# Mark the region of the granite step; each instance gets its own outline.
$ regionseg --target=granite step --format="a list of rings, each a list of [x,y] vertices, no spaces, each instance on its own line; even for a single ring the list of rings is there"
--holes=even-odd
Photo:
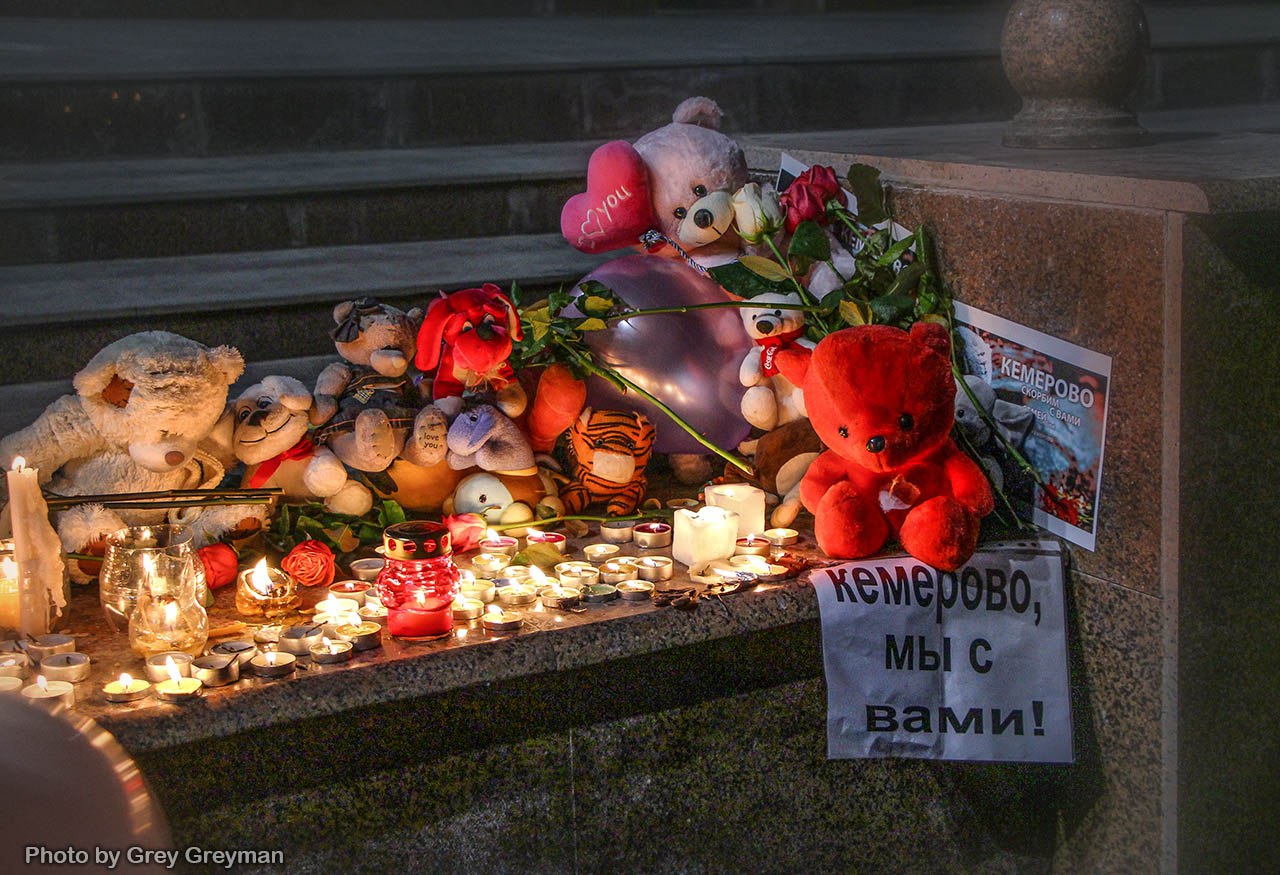
[[[996,120],[1009,117],[1019,105],[1002,72],[998,51],[1004,4],[801,15],[735,14],[449,19],[415,21],[7,19],[0,71],[0,160],[36,160],[136,156],[196,156],[301,151],[397,148],[524,141],[588,140],[630,136],[665,122],[677,101],[691,94],[709,94],[725,107],[727,129],[736,133]],[[1263,100],[1274,93],[1280,61],[1280,7],[1233,3],[1149,8],[1154,55],[1139,101],[1145,109]]]
[[[550,232],[558,229],[560,209],[566,199],[584,188],[586,163],[597,141],[392,150],[345,151],[195,158],[130,159],[0,164],[0,265],[179,255]]]
[[[424,305],[439,291],[493,282],[506,289],[514,280],[528,290],[546,290],[578,280],[603,260],[573,251],[558,233],[298,249],[212,255],[0,267],[0,385],[63,379],[77,371],[100,347],[129,332],[152,329],[170,330],[209,344],[231,344],[251,360],[330,354],[333,304],[367,294],[405,308]]]

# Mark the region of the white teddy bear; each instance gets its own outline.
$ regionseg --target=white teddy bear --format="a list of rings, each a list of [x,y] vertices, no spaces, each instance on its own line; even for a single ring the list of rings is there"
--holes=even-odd
[[[797,296],[781,293],[763,293],[751,299],[752,303],[761,305],[739,310],[744,327],[756,345],[744,358],[739,371],[739,381],[747,389],[740,402],[741,414],[751,425],[766,432],[806,416],[802,391],[778,371],[773,359],[780,349],[795,346],[811,349],[816,345],[803,336],[805,330],[803,310],[767,306],[771,304],[801,304]],[[744,453],[754,452],[755,441],[748,441],[739,446]]]
[[[241,485],[250,488],[281,487],[287,499],[301,500],[323,499],[327,508],[336,513],[362,515],[372,508],[372,495],[366,487],[350,478],[342,461],[328,448],[315,446],[308,436],[310,417],[314,408],[314,397],[300,380],[285,376],[269,376],[244,390],[231,406],[234,428],[232,447],[235,457],[247,465]]]
[[[222,463],[201,444],[210,439],[224,412],[228,388],[241,374],[245,365],[239,351],[227,346],[212,348],[169,332],[149,331],[129,335],[102,348],[73,379],[75,393],[55,400],[31,425],[0,440],[0,461],[9,466],[16,455],[24,457],[28,466],[38,468],[42,485],[63,496],[215,487],[226,473]],[[202,520],[197,511],[133,510],[115,512],[96,505],[81,505],[59,518],[59,532],[64,548],[75,553],[125,524],[150,524],[170,521],[196,525],[198,537],[224,525],[215,513]]]

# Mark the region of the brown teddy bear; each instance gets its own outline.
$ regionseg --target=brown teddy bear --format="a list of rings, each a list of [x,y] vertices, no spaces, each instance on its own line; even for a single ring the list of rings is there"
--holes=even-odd
[[[330,333],[343,360],[326,366],[317,379],[312,422],[320,427],[315,436],[316,443],[329,448],[344,464],[361,472],[385,471],[399,456],[422,467],[433,467],[444,457],[447,423],[444,414],[433,406],[423,406],[408,370],[416,350],[416,335],[424,315],[417,307],[407,313],[369,298],[339,303],[333,314],[337,327]]]

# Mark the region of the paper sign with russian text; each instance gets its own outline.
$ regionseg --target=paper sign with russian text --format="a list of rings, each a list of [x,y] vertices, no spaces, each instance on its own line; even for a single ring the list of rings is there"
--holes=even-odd
[[[1073,761],[1061,544],[1055,541],[1005,542],[984,548],[957,572],[941,572],[908,556],[859,560],[813,571],[810,578],[819,599],[828,700],[828,758],[900,757],[951,760],[1060,763]]]

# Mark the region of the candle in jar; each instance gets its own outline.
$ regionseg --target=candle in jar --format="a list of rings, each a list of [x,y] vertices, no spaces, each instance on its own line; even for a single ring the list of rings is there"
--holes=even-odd
[[[294,579],[281,569],[268,567],[264,557],[254,568],[244,570],[237,576],[236,607],[239,613],[246,616],[282,616],[297,607],[301,602]]]
[[[675,512],[675,535],[673,543],[672,554],[675,559],[692,569],[699,568],[709,562],[734,555],[738,529],[738,514],[717,506],[707,506],[696,512],[681,509]]]
[[[70,682],[53,680],[49,680],[43,675],[38,675],[35,682],[21,690],[21,695],[29,702],[50,707],[59,705],[70,706],[74,705],[74,687]]]
[[[453,627],[453,617],[450,609],[452,598],[443,597],[422,589],[409,592],[406,597],[395,609],[389,609],[387,625],[388,632],[394,636],[405,638],[432,638],[449,634]]]
[[[103,692],[107,701],[114,703],[124,703],[136,701],[149,695],[152,686],[148,681],[134,678],[129,673],[122,673],[116,681],[111,681],[104,685]]]
[[[765,527],[765,494],[763,490],[747,484],[736,483],[734,484],[715,484],[707,486],[704,491],[708,505],[719,507],[737,514],[737,537],[745,537],[753,533],[761,533]]]
[[[201,683],[198,679],[191,677],[184,677],[180,672],[174,660],[170,658],[166,665],[168,678],[156,684],[153,692],[154,696],[162,701],[171,702],[179,702],[191,700],[197,695],[201,688]]]

